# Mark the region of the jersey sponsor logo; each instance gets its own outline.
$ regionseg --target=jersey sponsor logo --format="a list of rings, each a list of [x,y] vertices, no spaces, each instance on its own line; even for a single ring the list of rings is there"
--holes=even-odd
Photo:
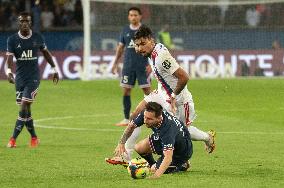
[[[28,58],[32,57],[32,50],[25,50],[27,51],[23,51],[21,57],[22,58]]]
[[[165,60],[162,64],[162,66],[166,69],[170,69],[171,67],[171,62],[167,60]]]
[[[17,59],[20,60],[33,60],[37,59],[37,57],[33,57],[33,53],[32,50],[24,50],[22,53],[20,58]]]

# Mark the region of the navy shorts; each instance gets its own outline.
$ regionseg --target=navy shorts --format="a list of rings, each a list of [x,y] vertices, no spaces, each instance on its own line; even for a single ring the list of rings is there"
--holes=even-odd
[[[142,70],[136,70],[124,69],[122,70],[121,81],[120,86],[126,88],[133,88],[135,84],[136,80],[137,79],[139,87],[142,88],[146,88],[151,86],[150,83],[151,82],[150,75],[147,75],[146,69]]]
[[[173,158],[170,167],[165,173],[170,173],[174,172],[183,171],[184,166],[183,165],[191,158],[193,151],[192,143],[191,140],[184,140],[184,142],[178,142],[180,143],[174,146],[179,148],[175,148],[173,152]],[[160,166],[164,158],[163,152],[163,148],[162,143],[158,136],[154,134],[153,134],[149,136],[149,138],[150,146],[153,153],[160,155],[162,156],[157,160],[156,165],[157,170]]]
[[[17,81],[15,85],[16,89],[16,103],[19,105],[23,104],[22,103],[22,101],[26,101],[32,103],[34,101],[37,94],[40,82],[37,80],[33,80],[35,81],[31,81],[23,83],[17,83]]]

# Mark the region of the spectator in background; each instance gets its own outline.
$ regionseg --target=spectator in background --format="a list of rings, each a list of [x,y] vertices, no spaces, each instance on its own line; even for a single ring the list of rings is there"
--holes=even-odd
[[[49,28],[53,26],[54,15],[52,11],[50,11],[49,6],[45,4],[43,6],[43,10],[41,14],[41,19],[42,25],[44,29]]]
[[[159,42],[164,44],[168,49],[175,49],[175,46],[172,41],[169,31],[169,25],[167,24],[166,23],[158,33],[158,40]]]
[[[253,27],[255,27],[259,25],[260,21],[260,16],[261,18],[260,12],[257,11],[255,7],[250,7],[252,8],[247,9],[246,14],[246,21],[248,25],[248,26]]]
[[[277,39],[273,41],[272,44],[272,49],[277,50],[278,50],[282,48],[280,43],[279,40],[278,41]]]
[[[80,0],[77,0],[75,5],[74,14],[73,12],[75,24],[78,25],[82,25],[83,17],[82,7],[81,2]]]
[[[31,12],[32,10],[32,14],[33,22],[32,20],[33,26],[33,30],[34,32],[38,32],[39,34],[40,30],[41,22],[40,17],[41,13],[40,4],[40,0],[36,0],[33,7],[32,6]]]
[[[0,5],[0,26],[2,30],[4,30],[7,22],[5,16],[5,6],[1,4]]]
[[[11,14],[9,18],[10,28],[13,30],[17,30],[18,28],[18,20],[17,22],[18,14],[15,6],[12,6],[11,9]]]

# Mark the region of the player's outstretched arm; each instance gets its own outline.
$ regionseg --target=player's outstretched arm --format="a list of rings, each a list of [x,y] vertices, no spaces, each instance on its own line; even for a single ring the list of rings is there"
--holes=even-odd
[[[172,161],[173,154],[173,150],[168,150],[163,152],[164,156],[164,158],[159,168],[160,169],[157,169],[153,176],[149,177],[152,179],[158,178],[167,170],[170,165]]]
[[[41,50],[43,54],[43,55],[46,60],[51,66],[53,70],[53,83],[56,84],[57,84],[59,80],[59,76],[54,63],[52,57],[52,56],[48,49],[44,48],[46,49],[43,49]]]
[[[135,110],[131,113],[130,118],[129,116],[130,121],[137,117],[139,113],[140,114],[146,107],[147,102],[144,100],[142,100],[138,105]]]
[[[176,95],[181,94],[179,93],[183,90],[187,83],[189,79],[189,75],[181,68],[178,68],[173,74],[174,76],[178,78],[178,80],[176,88],[174,90],[174,94]]]
[[[189,79],[189,75],[181,68],[179,67],[173,74],[174,76],[178,78],[177,86],[176,87],[171,95],[171,109],[174,115],[175,115],[176,111],[176,95],[181,94],[179,93],[183,90],[187,83]]]
[[[13,74],[11,70],[12,70],[13,59],[13,55],[9,54],[10,55],[6,55],[6,63],[8,68],[6,72],[7,78],[9,82],[10,83],[14,84],[15,82],[15,80]]]
[[[136,128],[134,124],[131,122],[130,122],[124,131],[123,135],[122,135],[120,140],[114,152],[115,156],[119,156],[123,154],[123,153],[127,153],[125,148],[125,144],[128,139],[132,134],[135,128]]]
[[[119,60],[121,57],[124,51],[124,45],[121,43],[119,43],[117,47],[116,52],[115,58],[112,66],[111,72],[114,74],[118,72],[118,68]]]

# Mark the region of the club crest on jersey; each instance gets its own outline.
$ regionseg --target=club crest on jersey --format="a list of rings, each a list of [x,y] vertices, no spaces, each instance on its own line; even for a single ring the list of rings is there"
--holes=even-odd
[[[162,64],[162,66],[166,69],[172,68],[171,67],[171,63],[167,60],[165,60]]]

